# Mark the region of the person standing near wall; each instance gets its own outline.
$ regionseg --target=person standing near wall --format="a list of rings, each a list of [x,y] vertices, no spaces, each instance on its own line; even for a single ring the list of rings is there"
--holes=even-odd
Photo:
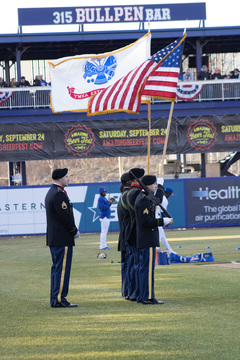
[[[101,223],[100,244],[99,249],[104,250],[110,250],[110,249],[107,245],[106,241],[110,223],[110,213],[111,215],[110,207],[112,203],[112,200],[108,200],[106,199],[106,195],[107,191],[104,187],[100,187],[99,189],[99,193],[100,195],[98,199],[99,217],[99,219]]]
[[[168,198],[172,195],[174,195],[173,192],[172,188],[168,187],[166,189],[160,184],[158,184],[158,188],[156,193],[155,196],[158,197],[161,202],[161,204],[163,207],[163,208],[167,210],[168,202]],[[171,247],[168,241],[167,240],[164,229],[161,225],[158,229],[159,231],[159,239],[162,243],[166,250],[168,251],[169,255],[173,254],[177,254],[176,253]],[[160,206],[157,206],[156,213],[156,218],[163,218],[164,216],[164,214],[161,209]]]
[[[164,301],[158,300],[155,298],[154,287],[154,275],[156,252],[156,247],[159,246],[159,240],[158,227],[171,224],[174,220],[171,218],[155,218],[155,206],[144,191],[141,191],[136,199],[135,203],[136,225],[137,232],[136,247],[139,252],[139,293],[136,301],[145,305],[155,305],[164,304]],[[152,175],[146,175],[142,178],[142,182],[148,187],[149,192],[155,193],[157,187],[156,180],[156,176]]]
[[[122,297],[126,298],[128,296],[127,273],[126,249],[126,232],[127,228],[126,215],[127,206],[126,201],[126,197],[131,185],[131,181],[129,176],[129,172],[126,173],[122,174],[121,179],[121,184],[120,189],[121,193],[119,201],[117,206],[117,210],[119,226],[118,252],[119,251],[121,251],[121,268],[122,290]]]
[[[127,194],[126,199],[127,208],[128,214],[127,230],[125,239],[126,243],[126,251],[127,273],[128,295],[125,299],[132,301],[136,301],[138,294],[139,289],[138,278],[138,266],[139,262],[138,255],[138,249],[136,249],[136,228],[135,205],[135,201],[138,195],[142,190],[142,188],[139,184],[137,179],[141,179],[146,171],[142,168],[132,168],[129,172],[129,176],[132,181],[130,189]]]
[[[47,221],[47,245],[50,249],[52,259],[51,276],[50,306],[57,308],[67,308],[78,307],[78,305],[70,303],[66,299],[68,294],[73,248],[75,244],[75,238],[79,238],[80,234],[75,224],[73,213],[72,204],[65,190],[69,183],[68,168],[62,169],[55,169],[52,174],[53,183],[45,198],[45,202]]]

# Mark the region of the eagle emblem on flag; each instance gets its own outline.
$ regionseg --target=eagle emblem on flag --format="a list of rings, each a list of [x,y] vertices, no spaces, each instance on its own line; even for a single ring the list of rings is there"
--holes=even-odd
[[[94,58],[89,61],[85,61],[87,62],[83,65],[84,69],[83,79],[87,79],[88,83],[92,82],[96,85],[108,83],[107,82],[114,77],[116,68],[117,68],[117,58],[113,55],[112,55],[105,58]]]

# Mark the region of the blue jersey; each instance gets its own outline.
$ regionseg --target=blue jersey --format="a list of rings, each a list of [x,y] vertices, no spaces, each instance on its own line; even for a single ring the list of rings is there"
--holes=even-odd
[[[99,214],[99,218],[103,218],[105,217],[110,218],[110,204],[109,204],[107,199],[104,197],[100,195],[98,200]]]

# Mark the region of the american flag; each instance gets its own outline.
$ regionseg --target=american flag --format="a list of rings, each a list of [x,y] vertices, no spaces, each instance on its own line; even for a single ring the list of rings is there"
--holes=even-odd
[[[170,100],[175,102],[178,80],[182,56],[184,40],[186,35],[181,38],[175,41],[168,46],[152,56],[151,61],[155,62],[155,66],[151,73],[145,80],[142,86],[141,95],[149,96],[151,97]]]
[[[157,97],[174,100],[176,95],[176,90],[180,68],[183,46],[183,44],[186,34],[155,54],[149,59],[120,79],[116,83],[105,89],[100,93],[91,97],[88,106],[88,116],[123,111],[130,113],[139,113],[141,102],[141,96],[145,95],[153,97]],[[161,66],[161,72],[159,69]]]

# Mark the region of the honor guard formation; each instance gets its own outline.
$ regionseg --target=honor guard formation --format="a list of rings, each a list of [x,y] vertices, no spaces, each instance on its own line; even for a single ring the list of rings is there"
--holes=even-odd
[[[155,265],[156,249],[159,245],[159,227],[171,225],[174,220],[170,217],[166,217],[165,213],[160,217],[156,218],[156,204],[161,202],[165,192],[163,187],[161,197],[159,190],[158,198],[154,196],[157,189],[157,180],[155,175],[145,175],[144,169],[140,168],[134,168],[121,176],[121,196],[118,204],[119,234],[118,249],[121,253],[122,296],[127,300],[148,305],[163,304],[164,302],[155,298],[154,289],[154,271]]]
[[[155,175],[146,175],[143,168],[134,168],[121,176],[120,197],[117,208],[119,227],[118,249],[121,253],[121,274],[122,296],[126,300],[147,305],[164,304],[164,301],[155,299],[154,286],[154,274],[156,250],[161,240],[169,253],[174,253],[167,241],[163,228],[173,223],[173,219],[166,209],[168,202],[168,198],[174,193],[171,188],[164,188]],[[66,298],[68,294],[72,258],[75,239],[81,236],[75,223],[72,204],[65,189],[69,183],[68,168],[55,169],[52,174],[53,183],[46,196],[45,202],[47,221],[47,246],[49,246],[52,259],[51,276],[50,306],[56,308],[67,308],[78,307],[78,305],[68,302]],[[110,207],[115,202],[114,198],[106,199],[107,190],[100,186],[98,199],[99,219],[101,224],[100,243],[99,250],[111,250],[107,245],[107,237],[110,221]],[[97,258],[106,258],[106,254],[102,256]]]

